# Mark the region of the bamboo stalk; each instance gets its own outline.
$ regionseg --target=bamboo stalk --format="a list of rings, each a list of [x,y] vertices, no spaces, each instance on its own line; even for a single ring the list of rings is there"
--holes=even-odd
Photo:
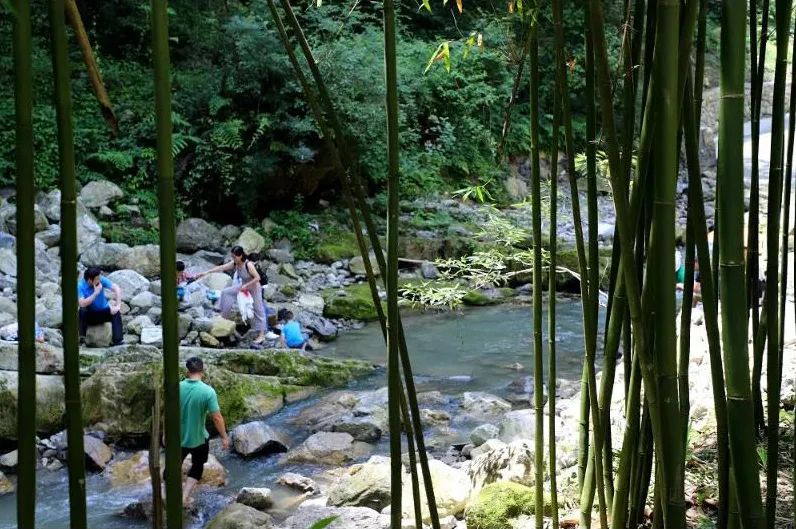
[[[722,338],[725,357],[729,443],[734,481],[738,488],[738,501],[744,529],[762,528],[764,521],[758,476],[754,432],[750,427],[754,419],[748,363],[746,303],[745,276],[742,240],[744,203],[743,161],[742,157],[743,123],[745,28],[745,6],[742,0],[724,0],[722,12],[721,39],[721,97],[719,121],[719,149],[718,180],[721,186],[718,207],[721,225],[719,230],[720,246],[720,292],[722,303]]]
[[[152,18],[152,48],[154,72],[157,149],[158,195],[161,276],[168,279],[176,276],[176,246],[174,172],[172,154],[171,88],[167,4],[166,0],[152,0],[151,6]],[[179,339],[177,327],[177,295],[175,282],[167,280],[162,285],[163,380],[165,404],[166,476],[166,520],[168,529],[178,529],[182,527],[183,508],[182,503],[179,378]]]
[[[153,394],[154,398],[152,410],[152,420],[149,451],[149,466],[151,482],[152,496],[152,529],[162,529],[163,525],[163,503],[161,478],[160,449],[162,409],[160,386],[162,381],[156,380],[153,386]]]
[[[769,182],[767,234],[767,292],[769,320],[767,327],[767,410],[768,414],[766,512],[767,528],[774,529],[775,525],[779,459],[779,416],[781,381],[780,340],[778,280],[778,274],[780,243],[780,226],[782,199],[784,143],[785,124],[784,119],[786,82],[790,33],[792,0],[776,0],[776,60],[772,109],[772,125]],[[787,272],[783,269],[783,277],[786,281]],[[785,281],[782,286],[783,291],[788,287]]]
[[[17,517],[18,527],[35,528],[36,482],[36,410],[35,279],[34,210],[34,142],[32,120],[32,104],[33,94],[31,16],[29,0],[15,0],[14,5],[16,15],[13,25],[13,56],[16,130],[15,137],[16,172],[16,209],[17,303],[19,340],[18,345],[18,392],[17,429],[18,451]]]
[[[531,13],[531,45],[529,54],[530,96],[531,185],[533,248],[533,304],[532,315],[534,372],[535,446],[535,529],[543,529],[544,521],[544,411],[543,388],[544,382],[542,342],[542,249],[540,167],[539,154],[539,56],[536,17]]]
[[[69,62],[64,9],[64,0],[51,0],[49,7],[53,68],[55,85],[54,95],[58,127],[59,167],[61,179],[61,234],[60,241],[64,372],[67,442],[67,453],[69,476],[69,500],[70,526],[74,528],[86,527],[85,459],[80,389],[79,324],[76,308],[78,304],[77,287],[78,278],[77,269],[76,183]]]
[[[74,31],[75,37],[81,50],[86,70],[92,89],[99,104],[101,112],[106,121],[115,135],[118,131],[118,121],[116,117],[109,97],[97,65],[91,45],[75,0],[65,0],[65,7],[67,16]]]
[[[386,277],[387,289],[387,327],[389,414],[391,466],[391,503],[394,507],[391,511],[391,525],[395,528],[400,526],[402,518],[401,509],[397,507],[402,505],[402,475],[399,404],[401,389],[399,366],[398,267],[399,201],[400,190],[399,171],[399,148],[397,69],[395,25],[395,8],[393,0],[383,0],[385,74],[387,127],[388,189],[387,238],[387,268],[384,272]]]

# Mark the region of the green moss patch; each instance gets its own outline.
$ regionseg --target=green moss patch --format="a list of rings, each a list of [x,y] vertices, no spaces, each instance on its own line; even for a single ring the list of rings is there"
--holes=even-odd
[[[337,231],[332,231],[327,235],[325,235],[317,247],[317,251],[314,260],[328,264],[345,259],[349,259],[360,254],[355,234],[353,232]]]
[[[369,287],[367,283],[352,285],[344,288],[344,295],[338,295],[339,290],[329,290],[324,297],[325,301],[324,316],[332,318],[336,318],[351,319],[365,321],[373,321],[378,319],[376,308],[373,303]],[[382,302],[385,312],[387,306]]]
[[[512,529],[511,520],[522,515],[529,515],[535,513],[535,496],[534,489],[520,484],[508,482],[488,484],[479,494],[476,500],[469,505],[465,513],[465,519],[469,529]],[[549,500],[545,498],[545,511],[549,510]]]

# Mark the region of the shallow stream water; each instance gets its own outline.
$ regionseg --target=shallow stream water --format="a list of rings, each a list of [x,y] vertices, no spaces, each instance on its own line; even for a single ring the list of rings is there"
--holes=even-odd
[[[487,391],[516,401],[526,399],[530,389],[529,378],[532,374],[532,320],[530,307],[504,305],[449,313],[412,315],[405,317],[404,324],[418,391],[438,390],[445,394],[458,396],[465,391]],[[218,457],[228,471],[229,483],[225,488],[200,491],[196,497],[199,514],[187,521],[186,527],[200,528],[243,487],[268,487],[272,489],[278,504],[294,493],[275,485],[276,478],[288,470],[312,477],[327,469],[319,466],[282,464],[277,456],[247,459],[228,453]],[[112,489],[101,474],[91,474],[87,481],[89,526],[98,529],[145,528],[149,523],[121,518],[117,515],[127,504],[147,493],[147,487]],[[581,313],[579,299],[559,299],[557,314],[558,378],[574,383],[580,379],[583,349]],[[38,475],[37,529],[61,529],[69,526],[67,470],[53,472],[42,470]],[[370,323],[362,329],[345,333],[319,353],[325,356],[357,358],[384,365],[386,358],[384,344],[379,326]],[[296,447],[308,434],[289,423],[301,410],[317,402],[316,398],[288,406],[268,419],[269,424],[285,432]],[[15,494],[0,497],[0,529],[15,528]],[[374,389],[386,384],[384,369],[375,375],[352,382],[347,388],[352,391]],[[452,408],[451,441],[464,440],[473,425],[457,422]],[[372,454],[387,454],[388,442],[384,439],[373,447]],[[115,458],[126,458],[129,454],[117,452]],[[516,407],[529,407],[520,401]]]

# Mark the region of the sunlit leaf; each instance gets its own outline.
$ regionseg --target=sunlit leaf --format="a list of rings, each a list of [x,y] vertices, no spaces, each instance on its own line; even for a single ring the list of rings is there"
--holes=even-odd
[[[432,13],[432,9],[429,0],[423,0],[423,3],[425,7],[429,13]]]
[[[309,528],[311,529],[324,529],[339,518],[339,516],[329,516],[331,517],[324,518],[317,521]],[[319,6],[321,0],[318,0]]]
[[[439,45],[432,56],[428,62],[424,72],[425,75],[434,63],[438,61],[442,61],[445,68],[449,73],[451,68],[450,57],[450,53],[449,42],[445,41]]]
[[[438,58],[443,48],[443,44],[440,44],[436,49],[429,60],[424,70],[424,74],[428,72],[428,71],[436,60],[438,60]]]
[[[316,7],[321,7],[322,5],[322,0],[316,0]]]
[[[482,33],[478,33],[477,36],[477,45],[479,49],[482,49],[483,47],[483,35]]]
[[[456,0],[458,10],[460,14],[463,12],[463,5],[462,0]]]
[[[448,41],[443,44],[443,53],[442,58],[445,69],[449,73],[451,70],[450,51]]]
[[[515,7],[515,2],[512,0],[510,0],[508,3],[508,12],[510,13],[514,13]]]
[[[472,48],[476,43],[476,38],[475,33],[472,33],[467,39],[465,42],[465,49],[463,55],[463,57],[465,60],[468,56]]]
[[[517,7],[517,11],[519,15],[523,15],[524,14],[523,7],[523,1],[521,0],[517,0],[516,7]]]

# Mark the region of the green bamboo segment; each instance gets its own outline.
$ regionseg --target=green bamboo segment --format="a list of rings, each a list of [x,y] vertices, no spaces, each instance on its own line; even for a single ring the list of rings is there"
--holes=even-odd
[[[698,140],[695,115],[699,113],[699,102],[694,102],[689,81],[686,91],[683,123],[689,181],[688,194],[689,210],[700,269],[707,270],[701,276],[701,290],[710,362],[712,388],[717,429],[718,475],[719,506],[717,529],[725,529],[727,525],[729,476],[729,463],[727,423],[727,407],[721,351],[721,341],[719,328],[715,287],[711,272],[711,259],[706,230],[707,223],[704,206],[704,200],[699,165]]]
[[[152,0],[152,46],[155,92],[155,108],[157,139],[157,162],[161,276],[167,278],[176,277],[176,233],[174,175],[172,152],[171,88],[167,4],[166,0]],[[181,464],[179,378],[179,340],[177,322],[177,301],[176,282],[164,281],[162,287],[163,378],[165,409],[165,425],[166,455],[165,463],[167,528],[172,529],[181,528],[183,511],[182,499]]]
[[[532,20],[532,35],[529,55],[530,83],[530,132],[531,154],[531,188],[533,247],[533,306],[532,313],[533,335],[534,381],[535,437],[535,529],[544,529],[544,411],[543,388],[544,384],[542,338],[542,244],[541,221],[541,200],[539,146],[539,56],[536,20]]]
[[[767,327],[767,403],[768,421],[766,511],[767,527],[771,529],[775,527],[778,470],[779,466],[779,418],[781,379],[780,355],[779,294],[778,272],[780,244],[780,223],[781,215],[785,124],[784,119],[788,53],[790,34],[792,0],[776,0],[776,60],[772,108],[772,123],[767,222],[767,276],[770,280],[767,285],[768,314],[769,320]],[[786,283],[782,283],[782,289],[786,290]]]
[[[707,0],[699,0],[699,12],[697,26],[697,34],[695,46],[695,64],[694,69],[693,88],[695,113],[695,123],[700,124],[703,98],[706,41],[708,2]]]
[[[785,314],[787,294],[788,264],[790,221],[790,207],[792,187],[794,140],[793,136],[796,130],[796,88],[792,83],[789,98],[788,143],[785,158],[786,163],[784,177],[784,202],[781,256],[781,276],[780,280],[781,288],[779,311],[780,334],[779,351],[780,362],[782,362],[784,346],[784,338]],[[791,80],[796,72],[796,65],[792,60],[796,55],[796,39],[793,39],[791,58]]]
[[[18,346],[18,395],[17,426],[18,454],[17,515],[18,527],[35,528],[36,482],[36,468],[38,452],[36,446],[36,379],[35,308],[36,291],[35,282],[34,207],[34,142],[32,120],[32,104],[33,94],[31,17],[29,0],[15,0],[14,5],[16,13],[13,26],[13,52],[16,130],[15,140],[16,170],[16,208],[17,304],[19,341]]]
[[[693,214],[689,211],[686,230],[686,238],[685,269],[680,321],[678,356],[678,392],[680,396],[680,412],[683,440],[681,457],[685,460],[687,435],[689,424],[690,403],[689,392],[689,367],[692,307],[694,299],[695,259],[696,251],[694,237],[695,228],[691,219]],[[689,203],[688,208],[692,209],[693,205]]]
[[[721,225],[719,230],[720,246],[720,294],[722,302],[722,338],[725,362],[729,443],[732,465],[733,480],[739,488],[737,497],[744,529],[757,529],[763,527],[764,521],[758,474],[754,431],[748,427],[754,419],[748,363],[746,293],[739,285],[745,285],[745,267],[742,242],[744,205],[743,156],[745,19],[745,3],[741,0],[725,0],[723,4],[721,32],[721,96],[719,119],[718,181],[721,187],[718,197],[718,207]]]
[[[633,355],[631,376],[630,374],[630,387],[626,404],[626,417],[627,423],[623,440],[611,510],[612,527],[619,529],[624,529],[627,524],[631,474],[631,466],[633,459],[633,454],[636,449],[640,432],[639,426],[640,416],[640,402],[641,376],[638,364],[638,355]]]
[[[399,148],[397,66],[396,54],[395,9],[393,0],[384,0],[383,4],[386,101],[387,127],[388,188],[387,229],[387,267],[385,272],[387,287],[387,319],[388,389],[391,467],[391,503],[394,507],[391,511],[391,523],[393,528],[400,527],[402,518],[402,509],[397,507],[402,505],[402,482],[403,468],[401,458],[401,444],[400,439],[401,421],[398,409],[401,391],[399,349],[398,276],[399,197],[400,193],[399,170]]]
[[[69,487],[70,525],[73,529],[87,526],[86,513],[85,462],[80,390],[79,323],[76,308],[78,304],[77,288],[78,276],[76,264],[78,259],[77,232],[75,154],[74,150],[69,62],[65,19],[64,0],[52,0],[49,5],[49,12],[54,80],[54,96],[58,126],[59,168],[61,179],[61,235],[60,240],[64,373]]]

